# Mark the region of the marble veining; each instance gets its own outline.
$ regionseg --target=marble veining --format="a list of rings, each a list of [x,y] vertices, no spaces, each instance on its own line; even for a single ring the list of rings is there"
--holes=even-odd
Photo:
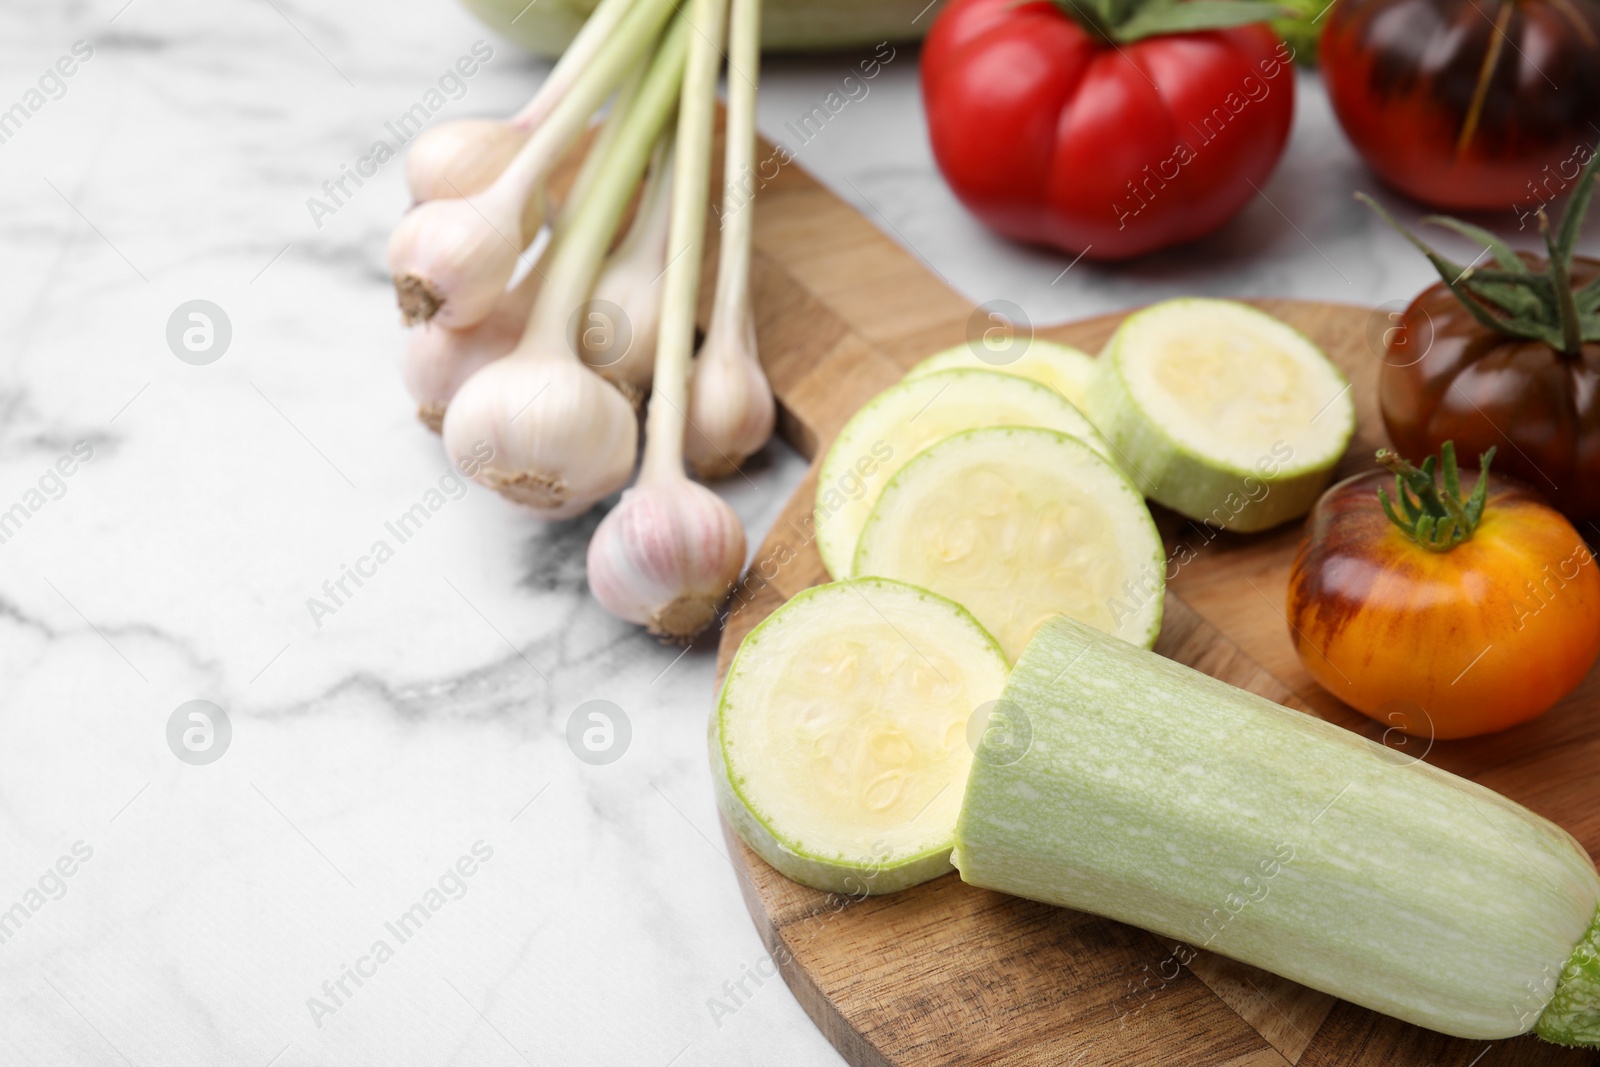
[[[841,1061],[777,979],[752,980],[766,965],[722,849],[703,751],[715,642],[669,649],[604,614],[584,593],[582,552],[599,513],[559,528],[537,524],[476,486],[450,498],[402,542],[387,527],[447,472],[436,438],[417,425],[397,374],[402,338],[382,258],[386,235],[407,202],[398,156],[333,201],[328,189],[480,41],[493,54],[431,118],[511,112],[544,70],[450,4],[199,3],[194,0],[23,1],[0,10],[0,108],[24,98],[40,74],[81,41],[94,52],[0,147],[0,275],[6,303],[0,354],[0,513],[21,502],[27,515],[0,542],[0,1064],[180,1066],[184,1065],[835,1064]],[[897,47],[862,96],[800,143],[793,125],[866,55],[771,59],[759,110],[765,133],[975,301],[1004,295],[1042,324],[1181,293],[1314,296],[1368,304],[1407,297],[1429,279],[1426,265],[1347,196],[1372,185],[1340,137],[1314,78],[1301,76],[1301,111],[1287,162],[1230,230],[1195,246],[1109,269],[996,240],[962,212],[933,170],[917,98],[915,48]],[[776,445],[723,489],[758,541],[804,470],[795,453]],[[215,302],[232,323],[228,351],[204,367],[178,361],[165,340],[169,315],[194,298]],[[224,709],[233,738],[214,764],[186,764],[168,747],[168,717],[196,698]],[[566,742],[570,716],[594,699],[623,710],[633,737],[618,762],[582,763]],[[373,576],[330,603],[326,588],[380,539],[393,551]],[[396,933],[389,928],[420,901],[429,915]]]

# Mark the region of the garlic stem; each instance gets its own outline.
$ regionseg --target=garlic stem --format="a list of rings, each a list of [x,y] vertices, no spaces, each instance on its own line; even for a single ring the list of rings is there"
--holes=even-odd
[[[573,214],[554,239],[547,255],[545,291],[535,306],[521,347],[544,353],[577,356],[577,313],[587,302],[618,225],[644,173],[653,147],[675,104],[692,33],[687,17],[679,16],[668,29],[628,110],[619,116],[618,132],[595,170],[593,185],[580,194]]]
[[[474,478],[546,518],[573,517],[627,484],[636,458],[637,422],[631,403],[576,357],[576,322],[617,224],[643,172],[651,147],[672,109],[687,47],[688,25],[680,16],[657,48],[640,91],[626,112],[615,117],[621,128],[594,173],[594,184],[578,192],[576,210],[554,235],[542,285],[521,340],[509,356],[484,366],[463,385],[446,411],[443,433],[447,450],[457,462],[475,466]]]
[[[755,120],[760,64],[761,0],[732,0],[731,8],[723,183],[718,270],[713,307],[727,325],[742,325],[749,312],[749,276],[753,227]],[[747,178],[749,182],[748,194],[744,192]]]
[[[634,0],[617,31],[609,37],[494,182],[477,195],[458,200],[431,200],[409,211],[390,239],[388,259],[401,311],[408,325],[438,316],[442,325],[459,329],[483,319],[515,270],[527,225],[525,212],[531,199],[543,199],[543,181],[604,100],[655,41],[673,8],[673,0]]]
[[[775,424],[775,406],[770,387],[760,364],[749,285],[755,187],[754,174],[755,111],[760,58],[760,0],[732,0],[719,261],[712,313],[707,334],[693,371],[685,448],[690,467],[704,479],[729,475],[770,439]]]
[[[646,68],[642,66],[625,77],[613,98],[608,113],[588,147],[583,160],[573,179],[567,196],[556,221],[557,227],[569,220],[574,214],[582,192],[592,187],[598,179],[599,172],[611,147],[622,132],[622,119],[631,107],[641,88]]]
[[[607,260],[592,290],[585,324],[589,327],[580,332],[580,354],[585,362],[619,387],[631,399],[645,397],[653,372],[662,305],[661,278],[666,265],[671,199],[673,159],[671,131],[666,131],[658,143],[632,224]],[[611,308],[620,309],[624,322],[601,321],[615,314]]]
[[[634,0],[601,0],[527,103],[508,120],[473,118],[450,121],[424,130],[407,154],[407,180],[414,202],[474,195],[490,185],[528,138],[530,131],[546,119],[625,18]]]
[[[647,437],[640,481],[683,475],[682,459],[688,397],[687,378],[694,341],[695,321],[706,214],[716,85],[728,0],[692,0],[688,15],[696,31],[690,43],[679,109],[669,234],[669,265],[664,279],[663,304],[647,425]]]
[[[669,245],[677,250],[668,266],[644,461],[639,480],[597,527],[586,557],[590,589],[606,609],[663,637],[687,641],[716,621],[717,611],[730,592],[744,563],[745,536],[737,515],[715,493],[687,479],[682,466],[684,411],[704,229],[715,87],[727,0],[692,0],[688,15],[694,25],[679,110]]]
[[[511,124],[522,130],[531,130],[547,118],[620,26],[635,0],[600,0],[556,62],[534,95],[510,120]]]

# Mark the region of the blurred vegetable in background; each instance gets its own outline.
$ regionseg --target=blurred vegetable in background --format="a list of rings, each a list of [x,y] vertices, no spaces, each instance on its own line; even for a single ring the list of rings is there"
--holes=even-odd
[[[1316,67],[1318,60],[1319,39],[1322,31],[1322,21],[1328,8],[1329,0],[1278,0],[1279,4],[1293,14],[1271,20],[1270,27],[1293,49],[1295,62],[1305,67]]]
[[[1515,210],[1525,226],[1536,207],[1560,195],[1576,177],[1600,120],[1600,0],[1338,0],[1326,17],[1320,59],[1333,108],[1346,133],[1371,168],[1389,184],[1423,203],[1454,209]]]
[[[930,11],[928,0],[767,0],[762,11],[762,46],[768,52],[821,51],[921,38],[931,24],[940,4],[936,1]],[[562,53],[599,0],[540,0],[532,5],[525,0],[462,0],[463,4],[493,30],[537,55],[552,56]]]

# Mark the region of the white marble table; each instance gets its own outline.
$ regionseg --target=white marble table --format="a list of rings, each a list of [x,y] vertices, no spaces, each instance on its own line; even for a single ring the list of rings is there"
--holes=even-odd
[[[406,198],[395,161],[315,220],[307,207],[479,40],[494,54],[438,116],[509,112],[543,71],[444,0],[415,5],[32,0],[0,9],[0,110],[18,101],[81,40],[70,79],[47,81],[37,109],[0,144],[0,514],[0,720],[0,1063],[23,1065],[399,1065],[839,1063],[779,980],[751,981],[765,959],[725,860],[708,783],[703,734],[714,681],[711,643],[680,654],[607,617],[584,593],[582,551],[595,520],[542,527],[478,488],[461,493],[320,620],[307,608],[445,473],[437,440],[414,421],[396,369],[402,342],[381,252]],[[870,91],[797,152],[800,161],[977,300],[1005,295],[1043,323],[1185,292],[1312,296],[1366,303],[1405,298],[1429,278],[1426,266],[1347,198],[1366,179],[1340,137],[1309,78],[1288,161],[1234,228],[1197,247],[1111,270],[994,240],[962,213],[933,171],[920,122],[913,49],[902,49]],[[762,127],[773,138],[839,80],[857,56],[773,60],[761,102]],[[778,446],[726,489],[757,539],[802,472],[794,454]],[[632,725],[631,747],[612,765],[580,763],[564,740],[573,710],[596,698],[621,706]],[[228,349],[207,366],[180,362],[166,343],[169,315],[195,298],[216,303],[232,325]],[[166,735],[175,708],[197,698],[224,708],[233,736],[208,766],[177,759]]]

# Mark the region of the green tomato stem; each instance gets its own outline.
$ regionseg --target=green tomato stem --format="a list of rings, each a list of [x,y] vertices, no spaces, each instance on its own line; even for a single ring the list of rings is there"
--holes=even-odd
[[[1480,457],[1479,476],[1472,495],[1463,501],[1453,441],[1442,444],[1440,457],[1428,457],[1419,469],[1390,449],[1377,452],[1377,461],[1396,475],[1395,490],[1399,508],[1383,486],[1378,489],[1380,503],[1387,517],[1410,540],[1429,551],[1446,552],[1471,538],[1480,522],[1486,502],[1489,468],[1496,450],[1492,448]]]

